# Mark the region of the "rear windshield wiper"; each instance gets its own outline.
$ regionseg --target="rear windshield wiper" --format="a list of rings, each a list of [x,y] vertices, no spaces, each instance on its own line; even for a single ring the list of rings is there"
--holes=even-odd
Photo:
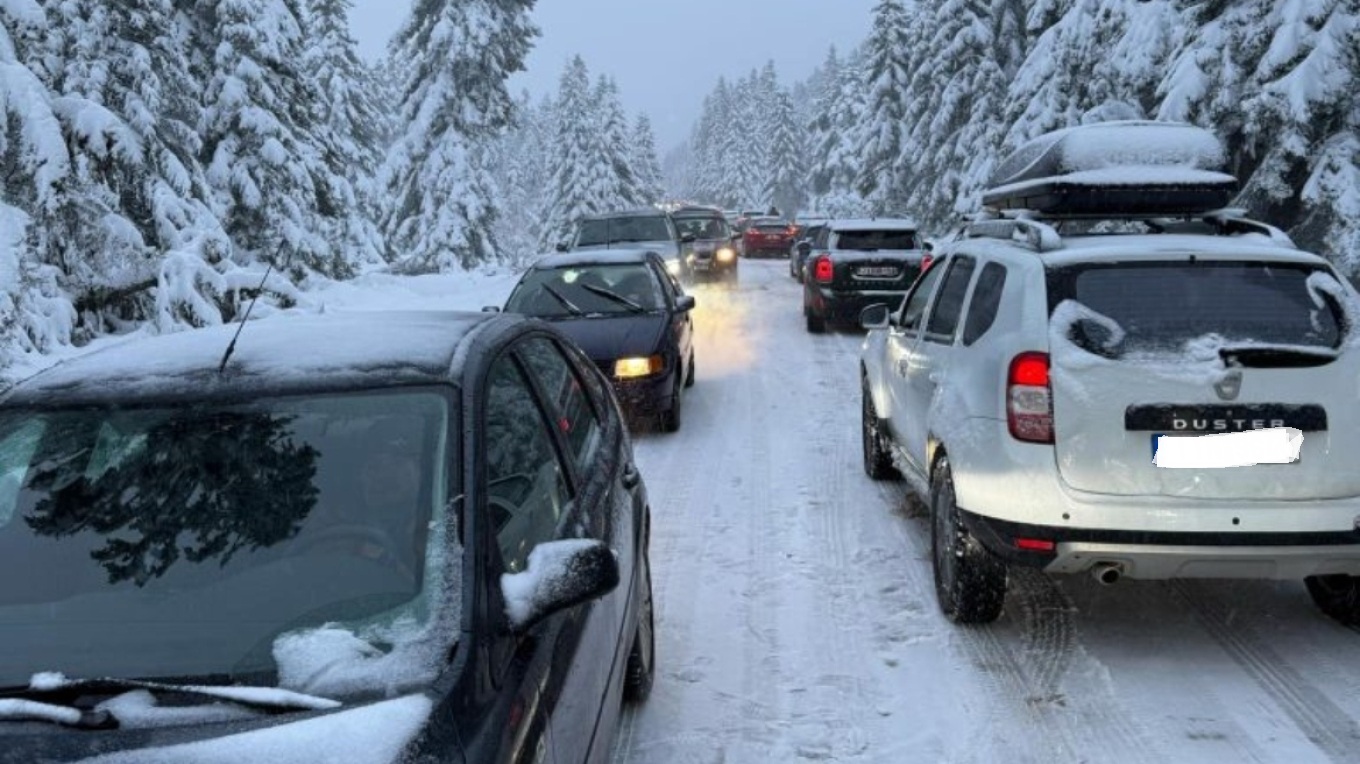
[[[579,316],[584,315],[584,312],[556,289],[550,285],[544,284],[542,288],[553,297],[572,314]]]
[[[324,710],[337,708],[342,705],[339,701],[275,687],[201,684],[184,684],[117,678],[71,679],[57,673],[36,674],[28,687],[0,689],[0,721],[47,721],[79,729],[113,729],[119,726],[117,718],[105,709],[87,710],[60,704],[85,695],[112,695],[133,690],[144,690],[152,693],[186,695],[230,703],[265,712]]]
[[[1237,346],[1225,346],[1218,349],[1219,356],[1229,365],[1237,365],[1249,368],[1300,368],[1321,366],[1336,360],[1339,355],[1337,351],[1325,348],[1311,348],[1285,345],[1281,346],[1248,344]]]
[[[582,284],[581,286],[586,290],[610,300],[628,307],[635,312],[645,312],[645,308],[636,302],[605,288],[592,284]]]

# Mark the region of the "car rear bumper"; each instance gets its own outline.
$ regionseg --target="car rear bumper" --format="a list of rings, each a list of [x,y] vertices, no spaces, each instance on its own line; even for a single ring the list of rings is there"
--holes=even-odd
[[[1013,564],[1038,567],[1050,573],[1068,574],[1085,572],[1102,567],[1115,567],[1120,576],[1136,579],[1219,578],[1285,580],[1298,580],[1307,576],[1337,574],[1360,575],[1360,531],[1251,533],[1196,533],[1113,531],[1099,529],[1028,525],[1000,521],[963,510],[963,520],[971,532],[987,549]],[[1052,552],[1029,551],[1018,546],[1017,539],[1054,542]]]
[[[865,308],[877,304],[884,304],[894,311],[901,303],[906,291],[869,291],[855,292],[837,291],[814,285],[805,292],[807,307],[815,313],[829,321],[858,324],[861,311]]]

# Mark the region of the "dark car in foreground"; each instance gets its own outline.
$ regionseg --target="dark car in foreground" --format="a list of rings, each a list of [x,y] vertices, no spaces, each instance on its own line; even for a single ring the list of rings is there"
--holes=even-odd
[[[651,686],[653,646],[648,497],[609,388],[588,359],[549,326],[517,316],[451,313],[370,313],[270,319],[249,323],[230,354],[233,326],[131,341],[63,363],[21,383],[0,400],[0,762],[342,761],[351,764],[414,762],[603,761],[625,697],[643,698]]]
[[[803,311],[809,333],[822,333],[829,323],[858,325],[860,310],[874,304],[899,305],[921,271],[925,252],[915,223],[909,220],[880,218],[861,220],[836,220],[829,223],[817,240],[824,246],[814,248],[808,243],[799,243],[805,250]]]
[[[694,297],[684,294],[678,282],[667,275],[665,263],[655,252],[640,250],[613,250],[556,254],[543,257],[524,273],[505,304],[504,311],[544,319],[577,343],[610,380],[625,411],[634,418],[655,418],[661,429],[670,433],[680,428],[682,412],[682,388],[694,384],[695,374],[692,316]]]
[[[740,236],[732,231],[721,211],[715,208],[697,207],[683,207],[673,211],[671,215],[677,230],[685,244],[683,248],[684,269],[694,280],[705,279],[717,279],[734,285],[738,279],[739,258],[735,241]]]

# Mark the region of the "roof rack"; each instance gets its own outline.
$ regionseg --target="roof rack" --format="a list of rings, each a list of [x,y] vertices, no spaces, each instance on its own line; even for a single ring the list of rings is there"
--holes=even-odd
[[[969,223],[964,229],[963,233],[966,238],[991,238],[1018,242],[1026,245],[1037,252],[1051,251],[1062,247],[1061,237],[1054,228],[1042,222],[1021,217],[1015,218],[980,220]]]

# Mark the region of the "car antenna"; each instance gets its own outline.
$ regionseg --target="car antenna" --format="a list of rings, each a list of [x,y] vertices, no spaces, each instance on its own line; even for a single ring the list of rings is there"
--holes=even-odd
[[[280,242],[279,246],[275,253],[275,257],[271,259],[261,279],[256,291],[239,323],[237,329],[223,355],[218,368],[219,375],[223,373],[227,364],[234,351],[238,339],[268,278],[274,267],[272,259],[276,259],[283,249],[284,243]],[[288,260],[285,266],[291,263],[292,252],[290,252]]]

